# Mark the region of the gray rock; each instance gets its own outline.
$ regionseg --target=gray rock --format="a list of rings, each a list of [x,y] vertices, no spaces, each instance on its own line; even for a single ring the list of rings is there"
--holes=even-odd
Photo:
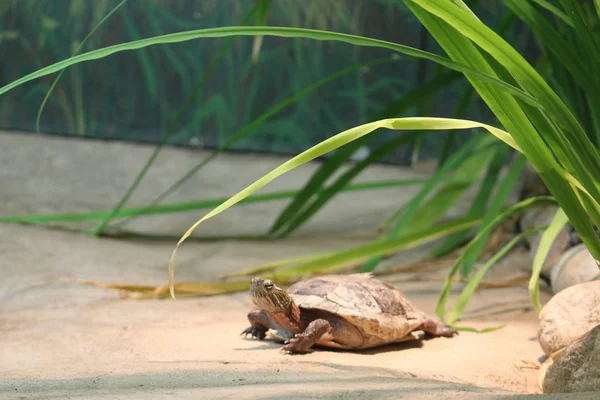
[[[572,343],[588,331],[600,323],[600,281],[592,281],[571,286],[557,294],[544,306],[540,314],[540,325],[538,333],[539,342],[546,355],[550,355]]]
[[[600,270],[594,258],[583,243],[573,247],[563,254],[561,258],[552,269],[550,273],[550,280],[553,293],[557,293],[571,286],[582,283],[600,279]]]
[[[598,325],[576,341],[568,346],[554,361],[549,367],[543,381],[543,393],[593,392],[591,391],[600,391],[600,325]]]
[[[522,172],[520,181],[521,185],[521,199],[528,197],[538,196],[545,195],[550,195],[550,192],[543,181],[533,167],[529,162],[527,162]]]

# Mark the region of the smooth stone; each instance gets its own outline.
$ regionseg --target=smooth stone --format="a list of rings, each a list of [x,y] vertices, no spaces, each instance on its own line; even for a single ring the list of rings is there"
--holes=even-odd
[[[549,367],[543,380],[542,386],[544,393],[559,393],[600,391],[600,326],[599,324],[573,343],[568,346],[554,361]]]
[[[588,331],[600,323],[600,281],[592,281],[571,286],[563,290],[550,299],[540,312],[540,324],[538,332],[539,343],[546,355],[550,355],[572,343]]]
[[[571,286],[600,279],[600,269],[596,261],[583,243],[571,248],[560,257],[560,259],[552,269],[550,273],[550,280],[553,293],[558,293]]]
[[[550,192],[543,181],[533,167],[529,162],[527,162],[522,172],[521,177],[521,194],[520,198],[523,199],[529,197],[546,195],[550,195]]]

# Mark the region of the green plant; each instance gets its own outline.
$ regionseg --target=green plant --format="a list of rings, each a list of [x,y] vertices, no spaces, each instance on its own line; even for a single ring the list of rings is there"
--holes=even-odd
[[[72,68],[57,83],[52,79],[42,79],[0,99],[0,116],[4,127],[35,131],[34,120],[44,108],[36,130],[102,138],[120,138],[158,143],[177,117],[186,98],[192,97],[191,106],[167,143],[219,148],[228,140],[232,132],[238,131],[263,111],[257,104],[276,104],[326,76],[351,65],[364,64],[389,54],[363,55],[358,50],[350,51],[324,43],[317,51],[301,45],[300,41],[269,41],[260,46],[260,59],[253,60],[255,38],[232,40],[228,47],[218,40],[157,47]],[[0,4],[0,41],[4,52],[11,54],[11,68],[0,69],[2,84],[18,78],[23,71],[29,71],[73,55],[76,48],[87,50],[176,31],[219,25],[272,24],[347,31],[360,31],[358,16],[366,6],[346,1],[326,0],[297,3],[244,0],[168,2],[155,0],[122,4],[122,0],[102,0],[95,2],[60,2],[44,0],[10,0]],[[275,121],[262,124],[261,131],[235,143],[234,149],[293,152],[306,148],[326,136],[327,127],[342,129],[350,126],[340,118],[340,111],[354,105],[358,93],[368,93],[361,97],[360,114],[370,114],[382,106],[379,99],[398,98],[410,84],[409,79],[389,74],[395,70],[407,70],[404,65],[375,67],[372,74],[358,73],[339,78],[347,96],[332,100],[330,89],[301,98]],[[229,48],[219,58],[217,70],[207,75],[213,77],[197,91],[194,82],[213,68],[210,59],[225,47]],[[308,115],[314,126],[308,136],[295,121],[306,120]],[[42,109],[37,109],[53,85],[53,92]],[[263,84],[268,77],[275,90],[270,90]],[[332,50],[338,53],[335,58],[327,59],[326,55]],[[374,80],[375,72],[391,77]],[[312,113],[313,106],[323,112]]]
[[[459,152],[448,156],[440,166],[439,173],[416,199],[401,211],[389,234],[378,240],[359,247],[306,258],[287,267],[295,273],[304,273],[309,270],[330,271],[350,262],[372,259],[423,241],[453,233],[460,235],[478,225],[479,229],[456,261],[444,285],[437,309],[438,316],[450,323],[455,322],[482,275],[475,275],[450,314],[445,314],[449,290],[459,269],[467,278],[491,230],[508,217],[527,208],[558,202],[565,217],[557,216],[540,247],[540,258],[558,226],[568,218],[594,257],[600,258],[600,242],[592,227],[600,225],[600,184],[597,179],[600,163],[600,154],[591,139],[596,135],[586,132],[576,115],[535,69],[506,41],[487,26],[461,0],[404,0],[406,4],[449,57],[445,57],[389,42],[339,33],[306,29],[274,27],[229,27],[175,33],[118,45],[78,55],[32,73],[0,89],[1,94],[23,83],[79,63],[105,57],[121,51],[140,49],[157,44],[173,43],[200,38],[267,35],[341,41],[358,46],[378,47],[429,60],[462,73],[505,129],[467,120],[440,118],[391,118],[378,120],[351,128],[322,142],[293,158],[221,204],[194,224],[179,241],[173,253],[169,270],[170,288],[173,296],[174,260],[177,249],[201,223],[243,200],[272,180],[292,169],[338,148],[338,154],[344,154],[344,146],[360,143],[361,139],[379,129],[420,131],[466,129],[484,129],[495,137],[476,140]],[[479,192],[477,214],[445,225],[412,232],[406,229],[408,222],[424,214],[422,201],[447,170],[475,157],[483,157],[482,152],[486,152],[488,184],[496,180],[498,169],[508,155],[497,146],[500,141],[521,153],[533,166],[554,196],[526,199],[502,211],[503,201],[493,201]],[[581,19],[573,19],[576,33],[587,49],[594,50],[596,32]],[[499,193],[505,195],[522,167],[524,158],[517,157],[512,160],[510,172],[498,186]],[[584,16],[582,6],[575,0],[561,0],[564,15]],[[447,186],[442,189],[457,194],[464,188]],[[439,210],[439,204],[424,203],[433,210]],[[506,252],[514,243],[510,242],[499,254]],[[435,220],[423,221],[430,226]],[[533,296],[536,284],[531,284]],[[460,237],[451,239],[456,243]]]
[[[250,135],[256,140],[257,133],[271,133],[281,138],[285,135],[287,142],[301,142],[303,148],[310,146],[310,141],[295,122],[299,111],[305,110],[315,117],[305,102],[310,101],[312,107],[325,111],[327,115],[336,118],[337,111],[331,109],[330,104],[344,103],[339,100],[322,104],[315,103],[314,91],[335,80],[342,81],[357,77],[358,89],[341,91],[339,96],[358,101],[359,115],[373,114],[372,121],[411,111],[421,101],[430,101],[437,91],[454,83],[461,77],[459,73],[438,71],[433,78],[407,93],[398,94],[397,84],[406,85],[401,79],[378,79],[376,84],[367,83],[358,71],[368,67],[378,71],[384,66],[393,62],[399,67],[401,60],[386,58],[345,67],[320,80],[305,87],[309,79],[298,72],[307,71],[302,63],[298,63],[294,84],[299,86],[289,98],[277,99],[273,107],[253,120],[249,120],[250,108],[245,107],[243,112],[245,124],[228,138],[223,132],[229,129],[219,121],[219,146],[211,155],[186,172],[170,186],[149,203],[149,208],[159,204],[174,190],[224,151],[240,144],[247,147]],[[178,110],[166,124],[159,124],[165,131],[152,154],[132,184],[112,211],[98,225],[94,231],[96,235],[122,235],[121,226],[141,214],[131,215],[117,223],[112,223],[146,174],[165,144],[187,142],[191,123],[186,118],[193,112],[193,129],[206,128],[207,120],[217,116],[219,120],[231,121],[226,110],[239,107],[228,103],[226,96],[218,93],[203,101],[208,80],[217,80],[214,71],[231,68],[228,62],[231,52],[239,53],[239,47],[234,47],[234,37],[230,37],[223,45],[206,70],[199,74],[197,82],[193,84],[186,66],[169,46],[161,46],[158,50],[176,72],[184,87],[193,88]],[[77,54],[83,46],[103,43],[109,30],[102,26],[120,18],[114,29],[124,28],[127,37],[140,38],[145,26],[136,26],[134,15],[141,13],[154,35],[165,30],[165,22],[187,29],[191,24],[173,18],[167,3],[162,8],[151,2],[147,8],[137,9],[121,0],[109,12],[110,2],[106,0],[92,9],[83,2],[64,10],[59,3],[46,2],[42,4],[41,11],[33,13],[28,9],[23,12],[32,22],[67,12],[73,20],[61,25],[61,33],[65,32],[77,47],[72,53]],[[335,20],[350,13],[349,4],[333,1],[314,1],[302,5],[283,3],[274,8],[271,1],[261,0],[250,9],[242,20],[242,25],[253,20],[259,25],[266,25],[270,13],[278,20],[282,15],[293,24],[302,24],[319,28],[337,27]],[[66,70],[62,69],[47,91],[37,114],[36,129],[40,130],[41,117],[48,100],[63,99],[61,104],[69,116],[69,131],[82,135],[94,135],[92,126],[88,127],[86,121],[95,121],[97,117],[87,118],[83,92],[92,90],[88,85],[84,91],[78,70],[71,85],[77,107],[70,104],[71,98],[58,83]],[[142,98],[156,102],[157,92],[165,93],[161,79],[154,79],[160,75],[161,56],[154,57],[157,51],[145,50],[135,56],[129,66],[139,67],[139,75],[146,78],[148,94]],[[335,197],[344,184],[340,181],[326,192],[308,215],[295,217],[295,226],[286,230],[285,235],[300,227],[319,208]],[[364,94],[371,91],[378,93],[384,90],[397,98],[385,107],[370,105],[371,97]],[[206,17],[218,16],[223,2],[202,2],[203,21]],[[258,76],[252,67],[243,78],[243,86],[256,91]],[[369,158],[370,162],[378,161],[397,150],[390,146],[395,140],[388,140],[386,151],[374,152]],[[338,170],[358,147],[349,148],[333,159],[339,161],[330,171]],[[99,20],[83,40],[77,39],[85,21],[91,16],[93,21]],[[247,9],[242,2],[232,2],[234,16],[246,13]],[[6,8],[14,9],[17,16],[22,15],[17,10],[32,5],[27,2],[14,2]],[[293,46],[298,60],[306,58],[307,52],[303,46]],[[361,167],[344,178],[348,182],[370,163],[362,163]],[[33,100],[44,88],[37,85],[35,90],[28,93],[28,100]],[[159,103],[164,115],[168,115],[169,103],[163,98]],[[96,96],[103,105],[93,110],[111,110],[103,101],[106,97]],[[322,74],[321,61],[311,62],[317,74]],[[256,65],[258,57],[255,53],[260,47],[253,46],[252,62]],[[358,19],[344,22],[355,31]],[[252,97],[240,100],[245,106],[256,102]],[[349,122],[337,119],[335,124],[345,128]],[[56,37],[50,37],[54,45],[49,48],[58,52]],[[273,57],[272,51],[262,49],[263,57]],[[356,145],[370,144],[372,138],[367,138]],[[360,8],[353,7],[352,15],[360,14]],[[230,95],[236,101],[241,98],[237,92]],[[450,150],[453,141],[449,139],[446,151]],[[318,126],[326,126],[322,121],[314,120]],[[302,200],[305,191],[294,200]],[[58,95],[50,96],[56,87]],[[358,50],[351,55],[358,59]],[[131,95],[127,90],[121,97]],[[468,101],[462,101],[463,110]],[[202,106],[194,111],[200,101]],[[125,102],[137,104],[131,101],[124,98]],[[47,215],[46,220],[56,218]],[[425,138],[419,135],[414,140]],[[182,209],[177,204],[173,209]],[[146,104],[142,108],[154,107]]]

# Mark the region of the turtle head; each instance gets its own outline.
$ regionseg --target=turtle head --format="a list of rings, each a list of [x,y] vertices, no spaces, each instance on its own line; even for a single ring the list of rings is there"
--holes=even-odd
[[[286,312],[293,303],[291,296],[285,291],[277,286],[270,280],[257,277],[252,279],[250,289],[250,293],[253,303],[262,310],[268,313]]]

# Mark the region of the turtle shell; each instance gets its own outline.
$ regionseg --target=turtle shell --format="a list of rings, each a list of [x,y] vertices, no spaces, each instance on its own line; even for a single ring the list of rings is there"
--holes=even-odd
[[[420,327],[422,323],[429,319],[425,313],[412,305],[405,295],[391,285],[373,278],[371,274],[354,274],[352,275],[333,275],[316,277],[298,282],[290,287],[288,291],[301,310],[315,310],[324,311],[341,317],[356,327],[362,334],[365,340],[363,347],[371,347],[382,344],[412,339],[411,333]]]

